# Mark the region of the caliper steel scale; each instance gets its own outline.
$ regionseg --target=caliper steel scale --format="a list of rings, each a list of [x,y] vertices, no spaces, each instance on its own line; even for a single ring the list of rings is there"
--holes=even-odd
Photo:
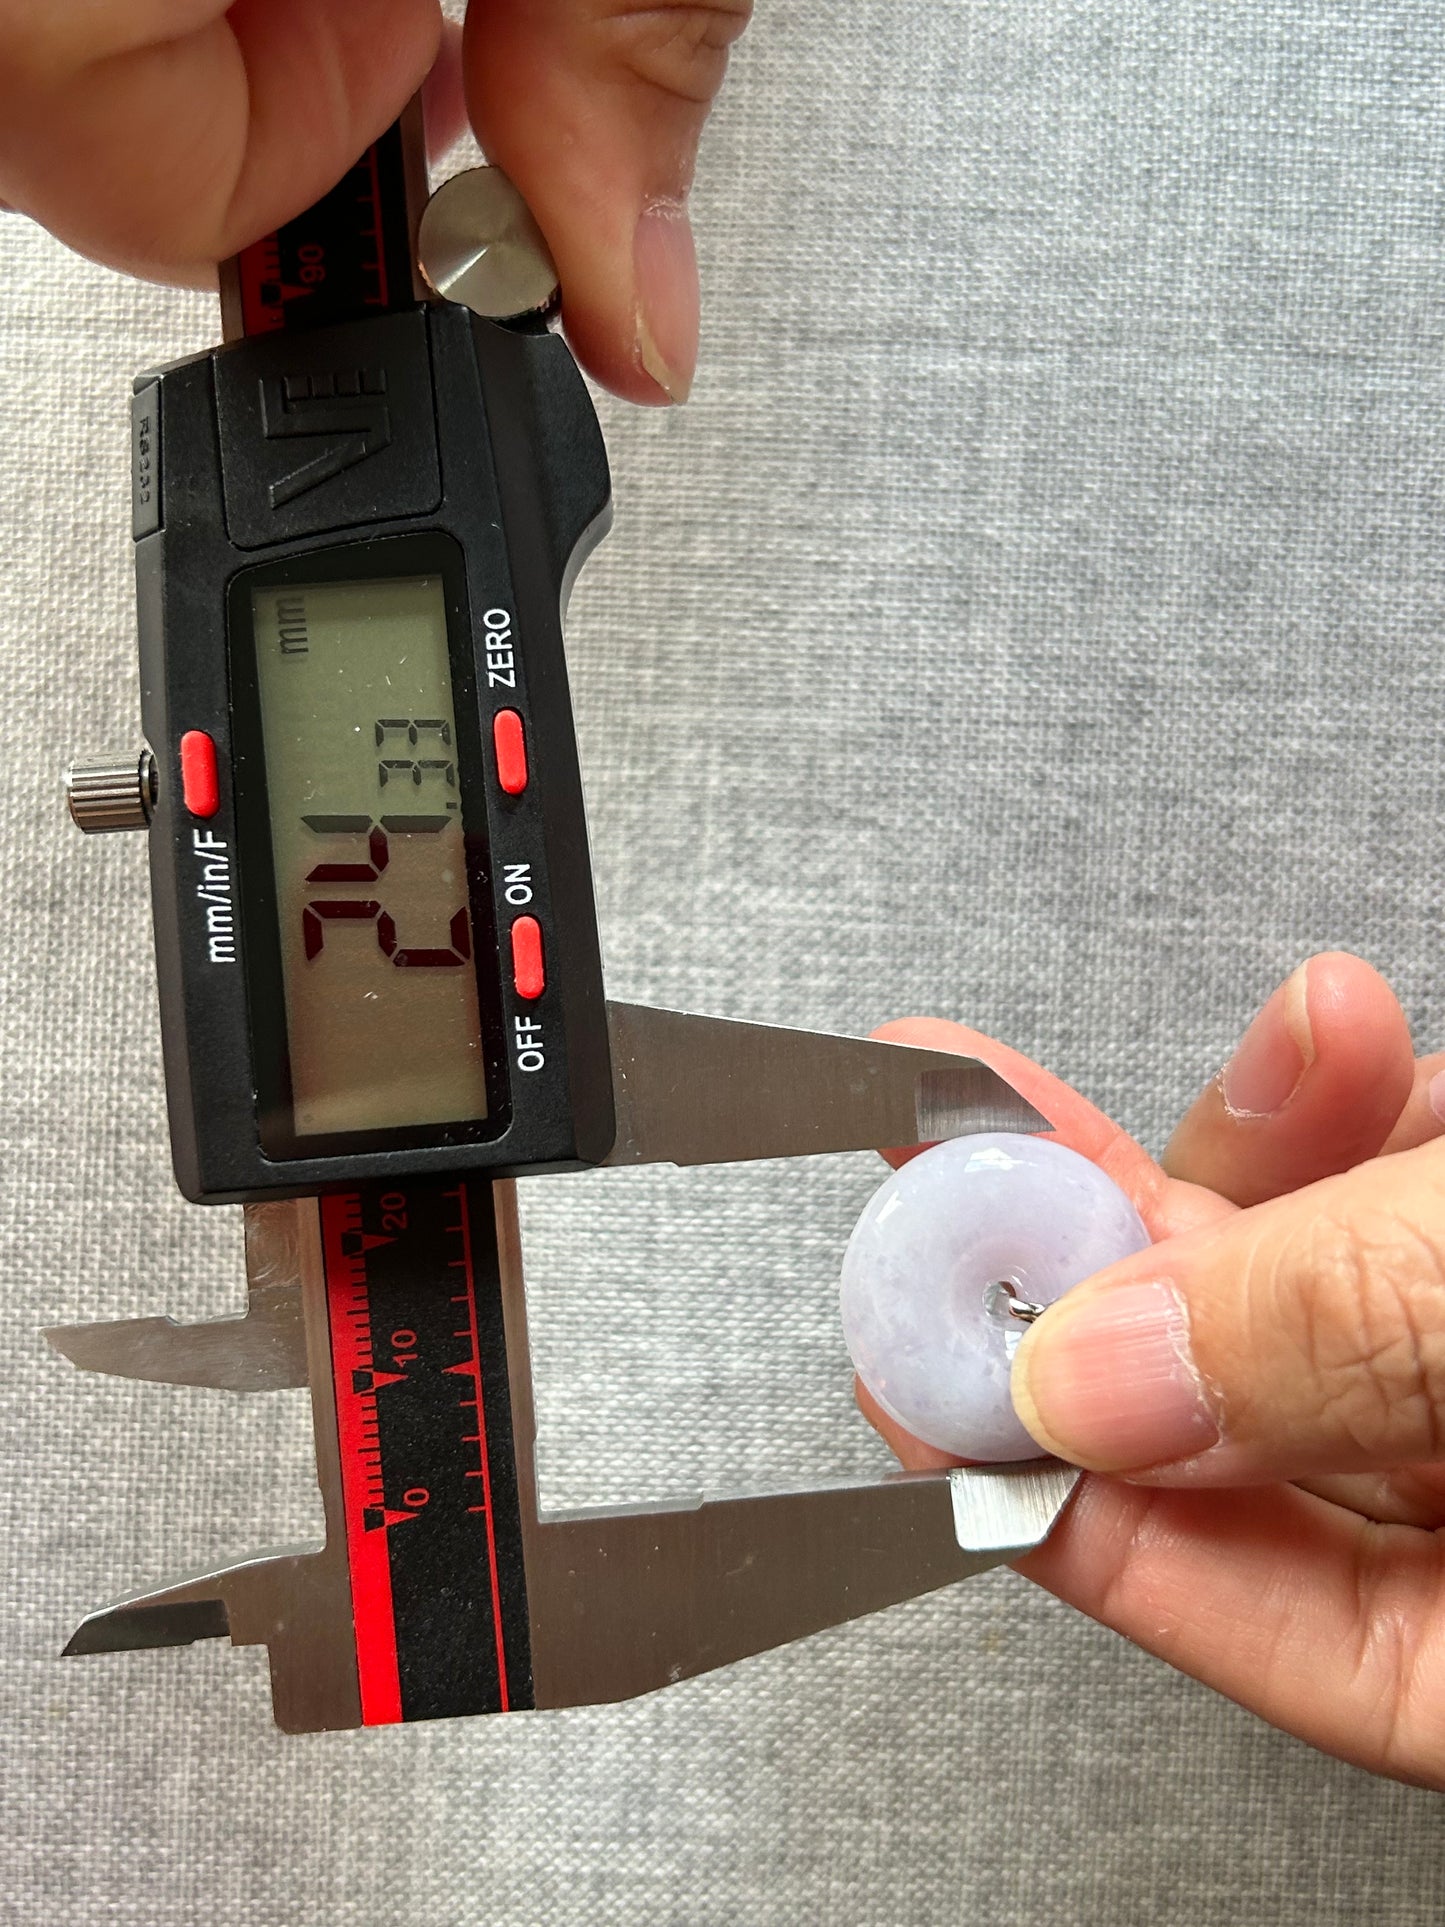
[[[276,1722],[290,1732],[617,1700],[732,1662],[1013,1558],[1049,1531],[1078,1475],[1049,1462],[601,1511],[544,1513],[537,1502],[533,1405],[513,1178],[524,1173],[654,1161],[690,1164],[915,1144],[981,1130],[1048,1127],[990,1068],[947,1054],[618,1004],[605,999],[560,618],[572,578],[611,517],[607,462],[585,384],[548,320],[556,285],[542,240],[508,183],[488,169],[447,182],[421,217],[425,177],[416,104],[320,203],[222,271],[227,346],[136,381],[132,437],[144,752],[73,767],[70,809],[84,829],[148,831],[172,1157],[187,1198],[244,1203],[249,1306],[241,1317],[191,1324],[162,1317],[53,1330],[52,1343],[86,1370],[240,1391],[310,1387],[325,1544],[270,1553],[126,1597],[83,1621],[65,1651],[90,1654],[227,1637],[268,1647]]]

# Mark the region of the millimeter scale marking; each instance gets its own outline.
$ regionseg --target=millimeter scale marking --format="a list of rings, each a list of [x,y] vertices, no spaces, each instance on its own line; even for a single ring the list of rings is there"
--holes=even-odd
[[[447,1368],[449,1374],[469,1373],[473,1381],[475,1397],[458,1407],[475,1406],[477,1433],[463,1435],[463,1443],[477,1443],[483,1492],[483,1506],[468,1506],[469,1513],[485,1513],[501,1711],[510,1711],[501,1596],[481,1369],[481,1352],[476,1309],[476,1283],[464,1186],[443,1194],[444,1198],[457,1200],[458,1224],[447,1231],[460,1235],[462,1255],[450,1264],[464,1271],[465,1291],[452,1301],[467,1305],[470,1359]]]
[[[442,1635],[451,1655],[500,1711],[512,1710],[505,1617],[469,1200],[466,1185],[442,1182],[330,1195],[321,1200],[322,1247],[348,1566],[363,1724],[388,1724],[417,1715],[407,1706],[406,1673],[420,1656],[408,1645],[398,1593],[398,1562],[424,1555],[417,1533],[448,1543],[446,1586],[426,1609],[427,1632]],[[478,1521],[486,1539],[470,1572],[455,1530],[463,1517]],[[480,1663],[479,1639],[495,1654],[495,1670]],[[452,1340],[465,1342],[461,1358],[445,1357]]]
[[[394,298],[411,299],[410,232],[405,190],[407,159],[400,128],[394,125],[366,151],[337,185],[315,205],[278,230],[259,239],[235,258],[235,278],[239,296],[239,331],[250,337],[389,312]]]
[[[360,1195],[351,1195],[322,1201],[323,1246],[345,1526],[363,1723],[377,1725],[401,1720],[402,1710],[387,1534],[391,1523],[386,1512],[377,1413],[377,1390],[365,1258],[368,1241],[363,1232]],[[357,1241],[353,1250],[345,1248],[348,1238]],[[402,1375],[386,1374],[389,1383]]]

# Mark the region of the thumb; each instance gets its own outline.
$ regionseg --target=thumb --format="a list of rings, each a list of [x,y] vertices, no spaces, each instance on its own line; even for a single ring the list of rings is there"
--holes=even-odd
[[[1388,1467],[1445,1457],[1445,1147],[1438,1143],[1370,1163],[1155,1246],[1079,1285],[1038,1320],[1015,1354],[1012,1396],[1022,1421],[1045,1448],[1079,1464],[1151,1483],[1227,1485]]]
[[[660,403],[685,400],[693,380],[698,340],[698,271],[686,208],[702,126],[725,71],[728,48],[747,22],[750,0],[666,0],[653,7],[618,6],[615,0],[472,0],[466,20],[465,60],[468,103],[485,152],[513,179],[545,234],[559,271],[565,328],[579,359],[604,384],[631,400]]]
[[[1416,1068],[1408,1023],[1392,989],[1381,975],[1359,957],[1337,952],[1313,956],[1275,991],[1249,1026],[1227,1067],[1203,1092],[1179,1125],[1163,1155],[1164,1168],[1241,1205],[1252,1205],[1353,1167],[1378,1153],[1400,1121],[1412,1093]],[[1413,1142],[1439,1134],[1423,1128]]]

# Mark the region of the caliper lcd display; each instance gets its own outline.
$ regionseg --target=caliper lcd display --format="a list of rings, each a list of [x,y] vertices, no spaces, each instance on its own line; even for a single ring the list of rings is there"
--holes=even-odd
[[[444,579],[439,573],[360,579],[259,581],[249,591],[285,1017],[292,1133],[298,1141],[486,1118],[488,1078],[479,1000]]]

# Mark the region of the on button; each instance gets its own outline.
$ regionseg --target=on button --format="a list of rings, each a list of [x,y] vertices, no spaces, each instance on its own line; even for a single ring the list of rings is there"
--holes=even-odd
[[[511,938],[514,982],[518,995],[530,1001],[541,997],[546,986],[540,925],[535,917],[524,916],[515,920],[511,927]]]

